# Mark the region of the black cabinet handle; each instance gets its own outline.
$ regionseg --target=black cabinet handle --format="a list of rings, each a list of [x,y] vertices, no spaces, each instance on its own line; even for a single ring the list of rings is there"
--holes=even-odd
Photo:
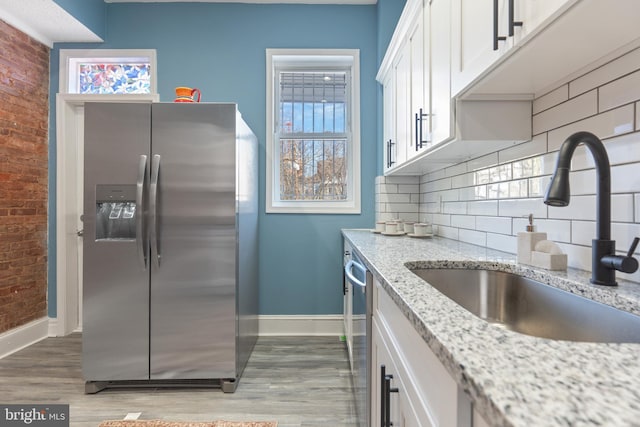
[[[509,34],[508,32],[509,37],[515,36],[514,35],[514,30],[515,26],[522,27],[523,23],[522,21],[515,21],[514,18],[514,0],[509,0],[509,11],[508,9],[509,17]]]
[[[416,113],[416,151],[424,147],[422,146],[430,141],[427,140],[423,140],[423,120],[431,114],[423,113],[423,108],[419,108],[419,113]]]
[[[386,371],[385,365],[380,365],[380,391],[381,389],[380,396],[381,397],[380,404],[380,427],[386,427],[386,421],[387,407],[386,409],[387,401],[386,397],[387,395],[386,388],[387,384],[386,379]]]
[[[422,131],[421,127],[421,117],[422,109],[420,109],[420,115],[419,113],[415,113],[415,150],[418,151],[421,145],[421,139],[419,135],[419,130]]]
[[[498,0],[494,0],[493,3],[493,51],[498,50],[498,43],[501,41],[506,41],[507,38],[504,36],[499,36],[499,27],[498,4]]]
[[[381,417],[381,427],[391,427],[394,425],[391,421],[391,411],[390,404],[391,406],[390,398],[391,400],[390,394],[399,392],[398,388],[391,387],[391,381],[394,375],[386,374],[386,370],[385,365],[381,365],[381,409],[380,413]]]
[[[387,168],[391,167],[391,166],[396,162],[392,160],[392,146],[396,144],[394,143],[393,143],[391,139],[386,142],[387,146]]]

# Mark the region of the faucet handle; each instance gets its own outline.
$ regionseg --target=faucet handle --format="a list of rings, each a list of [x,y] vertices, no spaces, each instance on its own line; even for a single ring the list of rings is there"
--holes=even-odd
[[[639,242],[640,242],[640,237],[635,237],[627,254],[627,257],[632,257],[635,252]]]
[[[636,237],[633,241],[629,250],[626,256],[612,254],[603,256],[600,260],[601,264],[608,268],[614,269],[626,273],[635,273],[639,267],[639,263],[637,259],[633,257],[635,251],[639,243],[640,238]]]

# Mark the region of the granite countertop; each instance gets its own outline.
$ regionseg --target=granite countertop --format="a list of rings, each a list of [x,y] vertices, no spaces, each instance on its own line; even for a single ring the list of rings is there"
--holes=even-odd
[[[502,329],[474,316],[409,271],[405,264],[415,267],[453,267],[472,268],[485,267],[514,272],[554,286],[640,315],[640,284],[620,280],[617,288],[589,285],[590,272],[571,269],[565,272],[553,272],[517,264],[514,255],[442,238],[417,239],[404,236],[385,236],[365,230],[343,230],[343,234],[369,269],[412,323],[458,384],[470,395],[476,409],[493,426],[640,426],[640,344],[614,344],[561,341],[533,337]]]

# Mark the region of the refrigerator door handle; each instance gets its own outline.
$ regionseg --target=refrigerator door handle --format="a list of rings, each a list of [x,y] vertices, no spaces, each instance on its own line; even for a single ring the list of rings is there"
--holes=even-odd
[[[144,238],[144,192],[147,167],[147,155],[140,155],[139,161],[137,182],[136,187],[136,241],[138,257],[140,265],[145,271],[147,268],[147,245]]]
[[[150,190],[150,217],[149,230],[151,253],[151,257],[157,268],[160,266],[160,255],[158,247],[158,235],[157,231],[158,227],[157,208],[158,185],[160,164],[161,156],[157,154],[153,156],[152,163]]]

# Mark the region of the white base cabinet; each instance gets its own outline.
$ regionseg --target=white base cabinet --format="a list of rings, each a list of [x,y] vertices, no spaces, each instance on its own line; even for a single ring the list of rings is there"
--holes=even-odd
[[[432,426],[471,427],[474,418],[471,402],[415,329],[378,282],[374,280],[373,305],[372,338],[371,418],[373,427],[425,427]],[[387,410],[389,420],[392,424],[384,423]],[[387,388],[382,371],[383,366],[387,381]]]

